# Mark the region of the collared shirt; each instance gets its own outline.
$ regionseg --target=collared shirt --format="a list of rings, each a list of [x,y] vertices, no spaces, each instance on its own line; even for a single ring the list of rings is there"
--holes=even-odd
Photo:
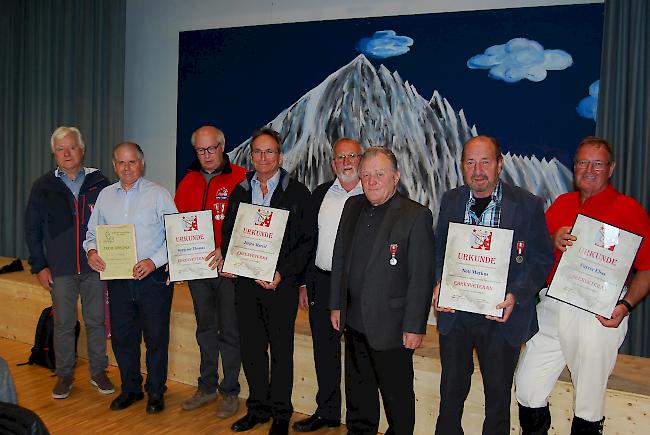
[[[325,195],[318,213],[318,237],[315,261],[315,264],[320,270],[331,271],[333,250],[339,223],[345,203],[349,197],[358,195],[363,193],[361,182],[359,182],[349,193],[342,187],[338,178],[337,178],[329,189]]]
[[[260,205],[269,207],[273,193],[279,182],[281,172],[278,168],[278,170],[266,183],[268,192],[267,192],[266,196],[263,195],[260,182],[256,172],[251,180],[251,184],[252,204],[256,205]]]
[[[478,217],[472,208],[476,201],[470,188],[469,198],[467,203],[465,212],[464,223],[475,225],[481,225],[491,227],[500,227],[501,210],[502,190],[501,181],[499,181],[491,194],[491,200],[481,215]]]
[[[86,239],[83,244],[83,248],[87,252],[91,249],[97,249],[96,238],[96,226],[104,224],[135,224],[135,230],[138,261],[148,258],[152,260],[157,268],[167,263],[167,251],[164,226],[164,214],[177,213],[176,207],[169,192],[162,187],[146,179],[139,178],[128,191],[124,190],[120,181],[105,188],[99,195],[89,221]]]
[[[77,174],[74,180],[70,179],[65,172],[58,168],[55,170],[54,175],[58,178],[60,178],[73,194],[77,199],[79,194],[80,189],[85,179],[85,175],[96,170],[97,169],[92,168],[88,168],[82,167]]]

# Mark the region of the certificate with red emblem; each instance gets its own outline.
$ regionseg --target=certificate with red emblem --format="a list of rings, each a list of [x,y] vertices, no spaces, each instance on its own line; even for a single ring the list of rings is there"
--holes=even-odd
[[[628,275],[643,237],[584,215],[578,214],[571,232],[577,239],[562,255],[546,295],[609,319],[617,302],[620,298]]]
[[[496,305],[504,301],[512,248],[513,230],[455,223],[450,223],[449,227],[439,295],[438,306],[450,308],[457,310],[499,317],[503,316],[503,309],[497,309]]]
[[[266,281],[273,281],[279,255],[285,230],[289,215],[289,211],[270,207],[241,203],[239,207],[223,266],[222,271],[236,275]]]
[[[212,212],[207,210],[193,212],[168,214],[164,218],[167,246],[170,281],[178,281],[200,279],[218,277],[217,269],[211,269],[205,259],[215,248],[212,218]]]

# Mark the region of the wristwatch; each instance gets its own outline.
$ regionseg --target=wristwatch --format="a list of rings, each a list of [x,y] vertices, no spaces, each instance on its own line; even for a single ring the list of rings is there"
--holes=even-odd
[[[635,307],[631,304],[631,303],[624,299],[620,299],[617,303],[616,305],[624,305],[627,309],[629,314],[630,313],[634,310]]]

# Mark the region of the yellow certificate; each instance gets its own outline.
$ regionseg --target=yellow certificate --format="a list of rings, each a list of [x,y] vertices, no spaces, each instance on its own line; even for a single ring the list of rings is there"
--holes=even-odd
[[[137,261],[137,256],[135,232],[135,226],[132,224],[123,224],[119,225],[98,225],[96,228],[98,253],[106,264],[105,270],[100,273],[100,280],[125,279],[133,279],[133,268]]]

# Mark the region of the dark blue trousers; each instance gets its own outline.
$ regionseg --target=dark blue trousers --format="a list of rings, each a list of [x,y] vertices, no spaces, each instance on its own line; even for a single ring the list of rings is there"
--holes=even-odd
[[[142,377],[140,369],[140,345],[143,337],[146,348],[146,356],[147,378],[144,390],[149,394],[161,394],[165,392],[167,375],[170,314],[173,291],[173,283],[165,285],[167,274],[162,266],[153,272],[143,280],[117,280],[109,281],[108,285],[111,321],[111,342],[121,375],[121,390],[126,393],[138,393],[142,391]]]

